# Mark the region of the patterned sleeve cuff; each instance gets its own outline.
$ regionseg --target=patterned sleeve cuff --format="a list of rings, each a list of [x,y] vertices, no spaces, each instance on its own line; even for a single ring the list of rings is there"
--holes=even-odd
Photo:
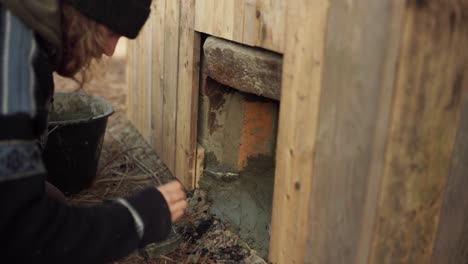
[[[46,173],[46,171],[41,157],[41,153],[35,142],[31,141],[4,141],[0,143],[0,182],[4,181],[15,180]]]

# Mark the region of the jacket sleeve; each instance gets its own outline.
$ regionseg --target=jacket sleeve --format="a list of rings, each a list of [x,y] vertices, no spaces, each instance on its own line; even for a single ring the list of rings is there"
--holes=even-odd
[[[121,258],[137,248],[152,242],[163,240],[169,232],[171,224],[169,209],[162,195],[153,187],[144,190],[136,195],[113,202],[106,202],[98,206],[84,208],[67,205],[46,196],[44,180],[47,173],[42,161],[41,152],[35,142],[38,124],[45,121],[37,118],[41,109],[38,100],[43,79],[52,77],[44,77],[44,67],[38,67],[39,51],[33,32],[24,26],[19,19],[0,7],[0,209],[0,252],[5,263],[104,263]]]
[[[135,228],[135,221],[128,209],[120,204],[113,202],[106,202],[101,205],[87,208],[80,208],[66,205],[45,196],[43,188],[45,181],[38,175],[22,179],[8,181],[0,183],[0,197],[2,212],[0,219],[0,244],[4,245],[0,251],[5,250],[3,256],[7,256],[7,263],[105,263],[126,256],[135,249],[153,241],[160,241],[166,237],[169,225],[161,214],[165,209],[165,202],[159,192],[153,188],[149,188],[138,194],[126,200],[140,216],[144,223],[145,228],[143,238],[140,239]]]

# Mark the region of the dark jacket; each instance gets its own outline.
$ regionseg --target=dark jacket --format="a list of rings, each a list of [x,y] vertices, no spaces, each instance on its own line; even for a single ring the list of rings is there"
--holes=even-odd
[[[163,240],[167,235],[171,227],[170,213],[166,202],[161,194],[153,187],[147,189],[131,197],[114,202],[106,202],[98,206],[82,208],[64,204],[45,195],[44,182],[47,174],[42,161],[41,152],[35,141],[46,130],[48,109],[54,88],[52,75],[56,59],[57,46],[44,30],[34,28],[35,23],[21,17],[21,12],[14,12],[2,4],[0,10],[0,178],[0,249],[1,263],[107,263],[127,255],[135,249],[151,242]],[[22,4],[42,2],[57,3],[53,0],[10,0]],[[33,18],[37,19],[37,25],[45,25],[43,18],[30,9]],[[9,1],[1,0],[1,4]]]

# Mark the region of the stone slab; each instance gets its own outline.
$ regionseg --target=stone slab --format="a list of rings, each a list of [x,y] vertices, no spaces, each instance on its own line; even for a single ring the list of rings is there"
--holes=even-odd
[[[280,101],[281,92],[282,56],[278,54],[268,51],[239,44],[229,41],[214,37],[208,37],[204,44],[204,70],[206,74],[218,82],[244,92],[254,94],[276,100]]]

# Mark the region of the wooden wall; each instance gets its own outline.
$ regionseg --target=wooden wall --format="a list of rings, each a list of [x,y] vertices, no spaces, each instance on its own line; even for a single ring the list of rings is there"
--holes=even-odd
[[[466,141],[466,98],[468,91],[468,60],[466,48],[468,44],[468,0],[428,1],[378,1],[368,0],[346,1],[333,0],[313,1],[303,0],[288,3],[283,90],[278,144],[275,194],[270,259],[274,263],[464,263],[467,259],[467,193],[463,184],[468,176]]]
[[[128,115],[130,119],[161,157],[173,174],[183,181],[188,188],[195,186],[196,178],[196,141],[199,81],[200,41],[200,32],[251,45],[269,49],[280,52],[283,48],[284,38],[285,0],[164,0],[153,0],[151,17],[137,40],[130,42],[128,59],[129,63],[128,72],[129,91],[128,96]]]
[[[465,190],[468,172],[467,128],[468,108],[468,0],[431,1],[427,0],[295,0],[153,0],[154,12],[143,33],[130,47],[129,62],[129,117],[176,175],[190,187],[195,179],[196,136],[200,32],[275,51],[284,54],[283,79],[279,127],[270,259],[274,263],[464,263],[467,257],[468,194]]]
[[[129,87],[128,100],[128,116],[147,141],[152,145],[173,174],[181,180],[189,188],[193,186],[195,181],[196,141],[196,120],[198,104],[198,81],[200,50],[200,35],[194,31],[194,0],[154,0],[152,6],[152,13],[148,22],[142,31],[138,39],[129,45],[128,62],[128,83]]]
[[[252,46],[257,46],[281,53],[284,51],[284,40],[286,24],[284,23],[285,19],[287,0],[203,0],[201,1],[196,1],[196,6],[195,29],[200,32]]]

